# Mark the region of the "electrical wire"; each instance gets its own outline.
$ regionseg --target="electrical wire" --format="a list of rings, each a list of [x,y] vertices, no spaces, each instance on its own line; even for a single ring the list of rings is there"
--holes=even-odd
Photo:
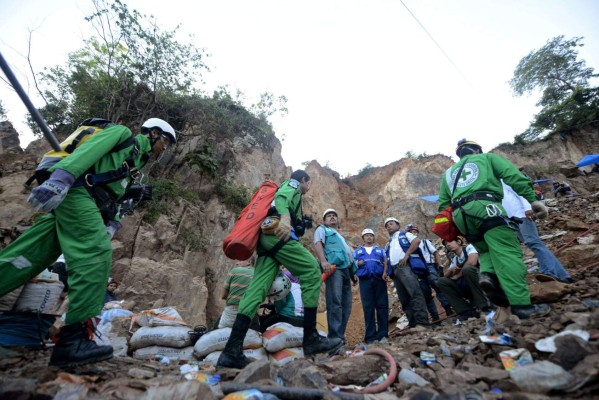
[[[433,37],[422,23],[418,19],[414,14],[408,7],[403,0],[400,0],[401,3],[429,37],[446,58],[460,75],[469,86],[472,90],[476,92],[476,90],[474,87],[454,62]]]

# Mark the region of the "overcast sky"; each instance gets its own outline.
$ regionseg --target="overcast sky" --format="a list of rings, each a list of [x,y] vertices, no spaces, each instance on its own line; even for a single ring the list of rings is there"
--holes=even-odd
[[[514,98],[508,84],[520,59],[558,35],[585,37],[578,56],[599,73],[599,1],[593,0],[285,0],[195,0],[128,0],[129,7],[145,14],[153,14],[165,30],[181,24],[181,33],[194,33],[194,44],[211,54],[208,63],[212,71],[205,76],[207,93],[221,85],[242,90],[254,102],[260,93],[267,91],[288,97],[289,114],[273,120],[276,133],[283,143],[283,157],[287,165],[300,169],[302,162],[315,159],[344,175],[356,173],[366,165],[381,166],[402,158],[406,152],[452,155],[457,141],[464,136],[477,141],[487,150],[509,140],[527,128],[536,110],[538,96]],[[33,30],[32,58],[34,70],[65,63],[68,53],[81,47],[89,25],[82,17],[90,14],[91,0],[1,0],[0,5],[0,50],[38,107],[43,104],[35,96],[25,59],[29,30]],[[23,123],[25,109],[4,82],[0,82],[0,97],[25,144],[32,140]]]

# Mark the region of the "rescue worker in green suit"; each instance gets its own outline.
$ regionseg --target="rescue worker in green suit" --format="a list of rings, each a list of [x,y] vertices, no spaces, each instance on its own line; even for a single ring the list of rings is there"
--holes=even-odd
[[[326,352],[333,354],[343,346],[343,342],[340,338],[330,339],[319,335],[316,326],[316,316],[321,284],[321,273],[316,258],[298,241],[305,228],[301,204],[303,194],[307,193],[311,184],[310,177],[304,170],[296,170],[287,181],[283,182],[277,192],[268,216],[265,221],[278,221],[278,224],[271,224],[270,228],[261,231],[257,250],[258,256],[252,280],[239,305],[238,314],[232,328],[231,334],[224,350],[218,359],[217,366],[242,369],[249,363],[242,351],[242,346],[251,321],[260,305],[266,297],[280,266],[284,265],[300,282],[304,312],[303,328],[304,328],[303,349],[305,356]]]
[[[481,146],[475,142],[464,139],[458,142],[456,154],[461,160],[447,170],[441,181],[439,200],[439,212],[451,205],[453,209],[453,218],[457,227],[475,247],[480,255],[480,285],[494,304],[501,306],[511,306],[512,312],[522,318],[546,315],[552,309],[546,304],[531,305],[530,294],[525,278],[527,271],[522,259],[522,253],[514,227],[508,224],[507,214],[501,203],[503,196],[502,180],[530,202],[535,213],[539,216],[548,214],[545,205],[537,200],[530,179],[523,175],[510,161],[499,155],[491,153],[483,154]]]
[[[94,329],[93,318],[101,313],[107,283],[112,262],[112,250],[109,234],[119,227],[117,200],[123,196],[133,180],[131,175],[144,166],[151,154],[158,156],[167,148],[168,144],[176,142],[176,133],[168,123],[158,118],[150,118],[142,126],[142,135],[133,136],[127,126],[113,125],[95,134],[77,148],[67,157],[50,168],[51,176],[33,190],[27,201],[38,211],[48,212],[0,253],[0,296],[12,291],[37,275],[63,253],[68,266],[69,306],[65,322],[58,334],[49,365],[63,367],[101,361],[112,357],[113,346],[98,346],[90,338],[90,330]],[[100,207],[105,210],[113,210],[112,217],[101,214]],[[107,201],[97,201],[100,192],[109,196]],[[118,180],[110,181],[106,175]],[[121,143],[130,144],[124,148]]]

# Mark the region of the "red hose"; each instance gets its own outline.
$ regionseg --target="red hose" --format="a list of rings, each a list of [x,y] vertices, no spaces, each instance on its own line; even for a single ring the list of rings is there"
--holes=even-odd
[[[584,236],[588,233],[594,230],[599,227],[599,224],[596,224],[594,225],[586,231],[576,237],[558,249],[554,252],[553,251],[554,255],[556,255],[569,246],[575,241],[579,238]]]
[[[373,394],[382,392],[386,390],[395,380],[397,376],[397,365],[395,361],[391,355],[383,349],[377,348],[372,348],[374,349],[369,349],[364,352],[364,355],[374,354],[382,356],[389,362],[390,366],[390,370],[387,379],[382,383],[376,385],[370,386],[358,391],[353,391],[356,393]]]

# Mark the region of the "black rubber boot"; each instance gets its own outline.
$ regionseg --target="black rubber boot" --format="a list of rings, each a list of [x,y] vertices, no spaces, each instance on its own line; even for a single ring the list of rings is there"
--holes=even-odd
[[[522,319],[527,319],[533,317],[538,317],[546,315],[551,311],[551,307],[546,304],[533,304],[529,305],[512,306],[511,309],[512,313],[516,315]]]
[[[479,284],[481,288],[485,293],[491,302],[495,305],[501,307],[509,307],[510,305],[509,301],[505,293],[501,287],[498,279],[496,275],[491,273],[485,272],[481,272],[479,276]]]
[[[242,351],[243,342],[248,331],[251,320],[250,318],[239,313],[236,318],[229,338],[226,345],[217,362],[217,367],[243,369],[249,363]]]
[[[307,356],[313,355],[319,353],[337,354],[344,344],[343,340],[339,338],[334,338],[330,339],[319,334],[316,328],[316,318],[317,308],[304,308],[304,328],[303,347],[304,355]]]
[[[113,354],[113,347],[108,345],[97,345],[91,338],[96,329],[91,320],[87,321],[63,326],[60,330],[57,337],[57,342],[54,348],[48,366],[69,367],[102,361],[112,358]]]

